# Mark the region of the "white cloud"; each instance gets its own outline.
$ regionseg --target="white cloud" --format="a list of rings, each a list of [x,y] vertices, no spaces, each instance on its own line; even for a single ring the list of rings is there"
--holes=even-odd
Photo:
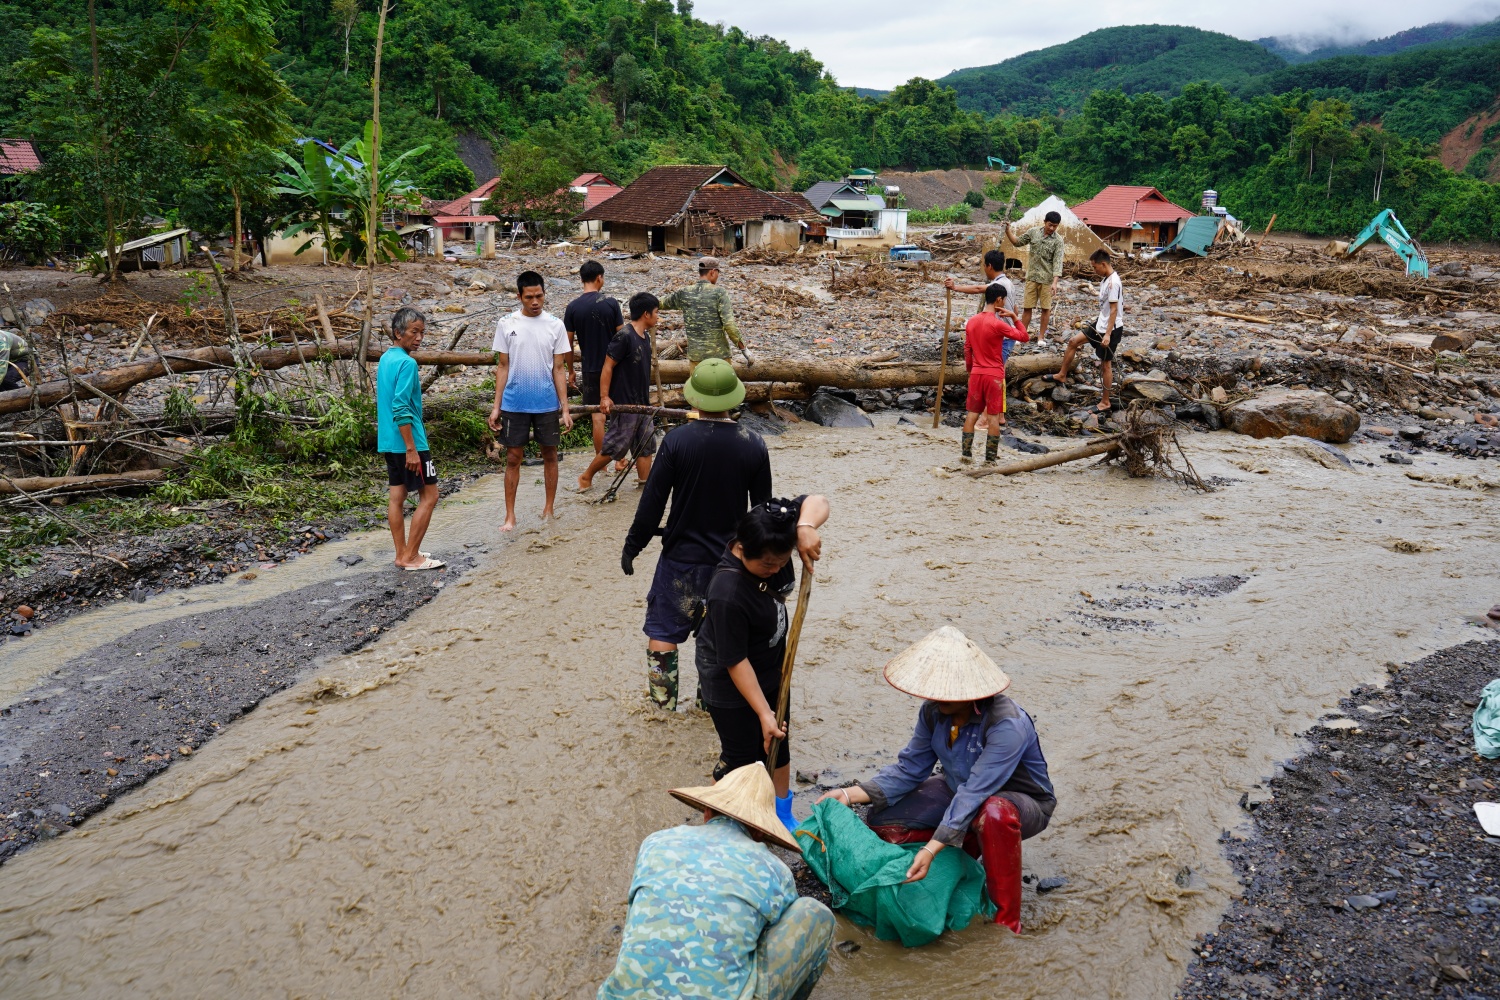
[[[1474,24],[1500,15],[1500,0],[1439,0],[1419,6],[1389,0],[1367,0],[1355,6],[1344,0],[1265,0],[1252,4],[1203,4],[1180,0],[1120,0],[1110,4],[994,6],[956,0],[868,0],[856,5],[787,0],[759,0],[751,5],[724,0],[697,0],[695,17],[735,25],[754,35],[770,35],[812,52],[843,85],[888,88],[915,76],[937,78],[957,68],[992,64],[1025,52],[1064,42],[1101,27],[1149,23],[1190,25],[1247,39],[1279,35],[1355,42],[1388,35],[1421,24],[1449,19]]]

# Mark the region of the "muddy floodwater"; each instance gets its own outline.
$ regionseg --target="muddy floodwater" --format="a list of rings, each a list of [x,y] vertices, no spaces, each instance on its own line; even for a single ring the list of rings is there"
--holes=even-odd
[[[1195,934],[1210,929],[1236,887],[1217,840],[1241,825],[1240,798],[1350,686],[1383,679],[1384,665],[1483,634],[1465,618],[1491,602],[1500,547],[1498,501],[1471,477],[1497,478],[1494,464],[1422,457],[1415,466],[1386,465],[1373,445],[1348,451],[1374,466],[1326,467],[1313,445],[1214,434],[1187,440],[1199,473],[1231,481],[1209,496],[1081,464],[1010,479],[972,480],[943,471],[956,452],[956,434],[886,424],[866,432],[802,427],[770,442],[778,493],[826,492],[834,505],[804,633],[794,697],[793,766],[836,783],[869,775],[906,742],[918,705],[880,680],[888,655],[947,621],[981,642],[1014,678],[1013,696],[1035,716],[1060,799],[1051,827],[1024,847],[1026,870],[1069,880],[1046,897],[1025,892],[1024,936],[981,924],[908,952],[841,919],[837,937],[862,947],[834,955],[816,997],[1170,997]],[[636,494],[603,509],[566,498],[559,522],[537,525],[541,488],[526,477],[519,536],[498,542],[499,490],[486,486],[440,513],[435,534],[482,530],[494,544],[478,566],[378,642],[274,698],[195,754],[77,831],[34,848],[0,869],[0,993],[9,998],[100,996],[589,997],[613,963],[635,849],[645,834],[688,818],[664,788],[705,781],[717,744],[705,715],[660,716],[644,705],[643,602],[657,547],[623,578],[617,558]],[[103,642],[124,633],[125,617],[89,624]],[[805,816],[813,791],[802,785],[796,809]]]

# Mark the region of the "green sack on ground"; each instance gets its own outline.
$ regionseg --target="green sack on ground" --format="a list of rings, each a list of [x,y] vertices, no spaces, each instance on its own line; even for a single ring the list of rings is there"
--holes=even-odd
[[[831,890],[833,907],[861,925],[872,927],[880,940],[898,940],[906,947],[926,945],[946,930],[963,930],[975,916],[993,917],[995,910],[985,891],[983,867],[960,849],[946,847],[933,859],[926,877],[917,883],[903,884],[915,853],[922,845],[894,845],[881,840],[850,808],[832,798],[815,804],[812,815],[794,831],[809,869]]]
[[[1500,758],[1500,678],[1491,682],[1483,689],[1480,701],[1473,714],[1472,724],[1476,752],[1486,758]]]

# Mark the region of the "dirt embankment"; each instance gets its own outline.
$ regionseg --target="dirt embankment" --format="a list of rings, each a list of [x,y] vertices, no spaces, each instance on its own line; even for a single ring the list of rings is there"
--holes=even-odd
[[[1334,718],[1310,732],[1310,751],[1277,767],[1275,777],[1248,794],[1244,804],[1253,810],[1254,836],[1247,842],[1226,833],[1226,853],[1245,889],[1214,932],[1202,936],[1178,1000],[1219,1000],[1224,997],[1283,998],[1319,996],[1480,998],[1495,996],[1500,984],[1500,838],[1486,837],[1475,818],[1473,803],[1500,799],[1500,764],[1475,755],[1468,721],[1483,685],[1500,675],[1500,642],[1477,641],[1442,651],[1402,668],[1390,663],[1390,687],[1356,687]]]
[[[1444,166],[1455,172],[1463,172],[1475,155],[1488,146],[1500,144],[1500,137],[1495,133],[1500,132],[1500,94],[1490,109],[1470,117],[1443,136],[1439,146],[1439,158]],[[1484,178],[1491,182],[1500,181],[1500,156],[1495,156],[1490,162]]]

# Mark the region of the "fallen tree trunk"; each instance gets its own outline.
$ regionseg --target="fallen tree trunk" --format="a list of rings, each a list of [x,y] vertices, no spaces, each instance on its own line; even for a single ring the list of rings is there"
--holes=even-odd
[[[16,479],[0,476],[0,494],[14,495],[47,492],[52,494],[70,492],[104,491],[133,487],[160,481],[164,475],[164,469],[150,469],[113,474],[54,477],[39,477]]]
[[[1024,472],[1035,471],[1077,460],[1093,457],[1117,450],[1121,447],[1120,435],[1114,434],[1077,448],[1044,454],[994,467],[969,470],[964,473],[973,478],[980,478],[992,475],[1012,475]]]
[[[163,376],[237,367],[233,351],[227,346],[168,352],[160,356],[96,372],[42,383],[33,389],[22,388],[0,393],[0,414],[23,411],[34,405],[47,408],[69,400],[119,395],[135,385]],[[786,383],[811,388],[819,386],[867,390],[935,386],[939,383],[940,365],[928,362],[870,367],[859,360],[816,361],[789,359],[760,361],[735,366],[740,378],[747,383]],[[248,362],[263,370],[273,370],[314,360],[354,358],[357,347],[355,341],[339,340],[331,346],[300,343],[285,347],[267,347],[245,352]],[[419,365],[457,366],[464,365],[489,366],[495,362],[493,351],[420,350],[411,353]],[[1056,354],[1014,356],[1007,369],[1008,381],[1016,381],[1059,368],[1060,359]],[[660,376],[663,384],[680,385],[686,381],[690,369],[687,361],[661,361]],[[949,365],[942,375],[945,381],[960,386],[967,378],[961,365]],[[370,349],[365,360],[378,361],[383,350]],[[86,384],[81,394],[76,383]]]

